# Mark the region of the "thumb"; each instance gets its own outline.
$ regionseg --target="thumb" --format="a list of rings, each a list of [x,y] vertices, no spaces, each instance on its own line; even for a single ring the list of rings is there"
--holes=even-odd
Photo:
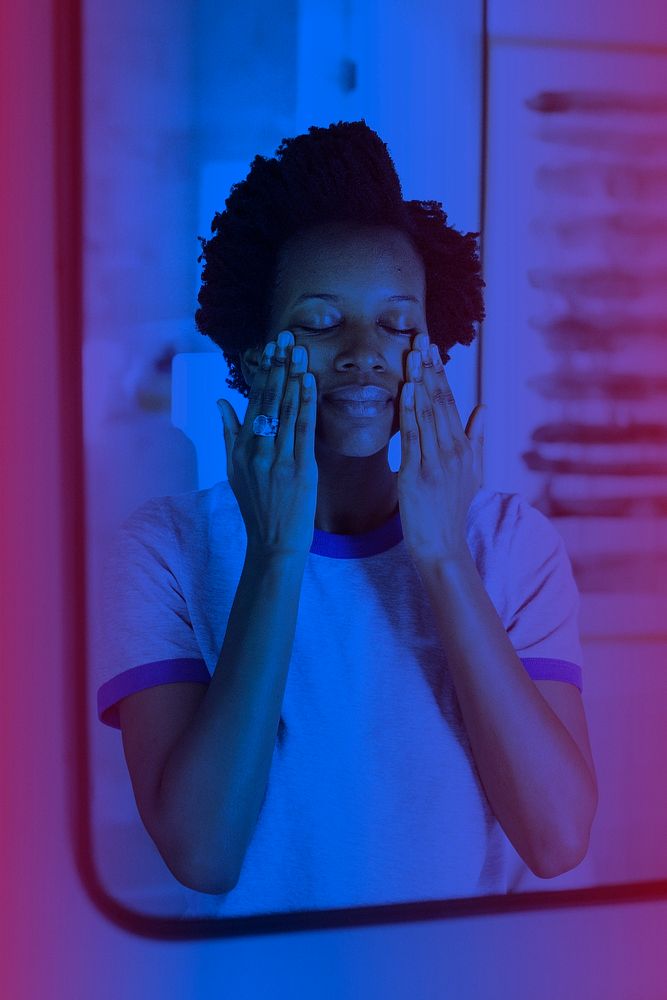
[[[216,401],[222,422],[226,457],[227,478],[231,481],[232,463],[232,457],[237,431],[238,433],[238,419],[235,412],[231,406],[226,400],[221,398]]]
[[[483,439],[486,413],[488,407],[484,404],[478,404],[474,409],[469,418],[465,429],[465,433],[469,440],[473,444],[481,438]]]
[[[477,481],[481,485],[483,481],[483,464],[486,421],[488,407],[485,405],[481,405],[475,422],[474,441],[473,445],[474,449],[474,463],[477,475]]]
[[[483,442],[485,433],[487,412],[488,408],[486,404],[481,404],[476,429],[476,437]]]

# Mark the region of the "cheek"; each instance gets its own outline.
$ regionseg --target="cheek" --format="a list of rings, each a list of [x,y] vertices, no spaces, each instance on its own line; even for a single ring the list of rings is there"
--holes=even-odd
[[[292,334],[294,335],[294,343],[299,345],[301,347],[305,347],[308,358],[308,367],[312,372],[313,364],[313,360],[321,353],[318,349],[312,337],[308,337],[305,333],[299,333],[298,330],[292,330]]]
[[[385,356],[390,366],[391,373],[397,381],[399,390],[402,383],[407,379],[407,361],[409,353],[412,349],[411,344],[411,338],[407,338],[398,344],[389,352]]]
[[[305,348],[307,355],[307,369],[316,376],[326,368],[327,360],[321,346],[318,346],[313,340],[306,335],[294,331],[295,344]]]

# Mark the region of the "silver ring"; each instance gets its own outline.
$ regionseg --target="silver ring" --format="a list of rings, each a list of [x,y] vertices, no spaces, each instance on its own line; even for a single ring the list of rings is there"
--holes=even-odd
[[[259,414],[254,419],[252,427],[253,432],[256,436],[271,437],[275,437],[278,431],[279,421],[277,417],[268,416],[263,414]]]

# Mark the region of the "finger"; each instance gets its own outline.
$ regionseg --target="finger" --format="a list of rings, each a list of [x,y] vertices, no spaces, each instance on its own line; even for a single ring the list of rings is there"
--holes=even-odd
[[[269,417],[278,418],[282,402],[287,377],[286,373],[288,362],[288,352],[294,342],[293,334],[289,331],[283,331],[278,335],[275,351],[272,357],[271,369],[265,382],[259,405],[259,413]],[[259,455],[265,455],[274,451],[276,435],[258,435],[253,433],[253,425],[249,424],[255,449]]]
[[[439,459],[439,442],[435,424],[436,416],[436,409],[424,380],[422,366],[421,355],[419,351],[411,351],[408,357],[408,370],[411,380],[414,384],[414,412],[418,427],[420,440],[421,460],[428,464],[436,463]]]
[[[452,391],[445,372],[445,367],[442,361],[437,345],[431,343],[430,348],[433,364],[434,387],[433,394],[435,399],[442,407],[448,419],[451,433],[461,446],[465,444],[465,433]]]
[[[413,341],[413,350],[420,352],[424,383],[430,395],[434,412],[434,422],[438,446],[447,450],[451,450],[454,437],[454,432],[452,428],[449,413],[448,394],[439,376],[443,366],[432,351],[432,347],[428,335],[424,332],[418,332]]]
[[[485,419],[485,415],[487,408],[485,404],[478,404],[473,410],[466,425],[465,432],[470,441],[478,440],[483,437]]]
[[[314,375],[307,371],[301,377],[301,392],[299,410],[295,425],[294,444],[294,454],[297,465],[302,467],[309,462],[314,459],[316,418],[317,410],[317,390]]]
[[[277,417],[279,413],[285,386],[287,369],[289,362],[289,352],[294,343],[293,334],[289,331],[283,331],[278,336],[276,343],[276,348],[272,358],[272,366],[265,384],[261,402],[261,412],[267,416]]]
[[[485,404],[479,404],[473,411],[467,423],[465,431],[466,435],[470,441],[473,451],[473,455],[474,467],[477,480],[480,486],[483,480],[484,436],[486,414],[487,408]]]
[[[307,367],[307,352],[303,346],[294,346],[290,352],[289,363],[286,375],[286,383],[279,415],[279,422],[277,435],[275,440],[276,456],[281,458],[295,459],[295,426],[299,410],[301,391],[301,381]]]
[[[438,447],[448,450],[452,449],[453,434],[449,417],[445,392],[434,362],[428,339],[425,335],[420,334],[420,338],[425,337],[425,345],[422,339],[413,353],[420,352],[423,383],[428,394],[433,415],[432,421],[434,429],[434,452]]]
[[[217,400],[217,404],[223,425],[223,433],[225,446],[227,478],[229,480],[232,475],[232,457],[237,435],[241,426],[234,408],[229,402],[222,398]]]
[[[255,374],[250,388],[247,407],[242,427],[239,432],[239,441],[249,441],[253,435],[252,427],[255,417],[262,412],[262,401],[265,387],[272,371],[272,359],[276,349],[276,341],[268,341],[264,348],[260,362]]]
[[[421,462],[420,435],[414,408],[415,402],[415,383],[407,380],[403,385],[400,398],[399,415],[401,438],[401,462],[399,473],[405,471],[417,472]]]

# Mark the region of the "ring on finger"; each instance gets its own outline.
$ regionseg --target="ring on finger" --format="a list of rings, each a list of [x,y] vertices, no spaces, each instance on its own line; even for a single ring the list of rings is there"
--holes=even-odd
[[[267,437],[274,437],[278,434],[279,418],[262,414],[258,414],[254,419],[252,427],[254,436]]]
[[[444,370],[444,366],[441,358],[439,352],[439,350],[436,344],[431,344],[430,346],[431,362],[436,372],[440,373]]]
[[[433,361],[431,349],[431,343],[427,340],[425,346],[419,349],[420,358],[422,367],[427,368],[433,366]]]

